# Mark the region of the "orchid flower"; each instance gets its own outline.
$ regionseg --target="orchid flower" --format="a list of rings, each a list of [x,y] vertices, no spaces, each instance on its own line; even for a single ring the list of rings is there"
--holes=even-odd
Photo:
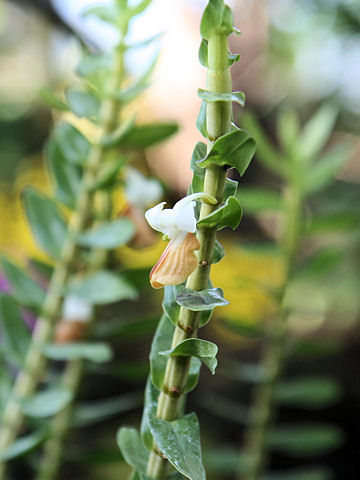
[[[195,199],[204,198],[211,203],[216,203],[216,199],[202,192],[190,195],[177,202],[172,209],[164,209],[165,201],[159,204],[150,209],[145,212],[145,217],[151,227],[157,231],[164,233],[170,240],[170,241],[160,258],[153,268],[150,273],[150,282],[153,288],[160,288],[166,285],[176,285],[182,283],[195,269],[198,264],[198,260],[195,251],[200,248],[200,244],[194,233],[196,232]]]

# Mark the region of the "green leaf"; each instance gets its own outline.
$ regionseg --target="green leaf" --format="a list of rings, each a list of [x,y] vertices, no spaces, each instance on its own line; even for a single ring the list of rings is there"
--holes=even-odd
[[[39,94],[40,98],[49,106],[52,108],[62,111],[68,111],[69,109],[68,105],[64,102],[55,96],[53,92],[49,89],[45,87],[41,89],[40,88]]]
[[[175,298],[174,290],[172,285],[168,286],[164,286],[164,295],[162,305],[164,311],[166,315],[171,321],[174,325],[176,325],[178,320],[180,308],[180,305],[177,304]]]
[[[209,393],[199,400],[202,407],[206,408],[209,412],[218,417],[231,421],[232,424],[237,423],[244,425],[251,425],[253,418],[252,412],[250,407],[241,404],[237,401],[230,400],[226,398],[222,395],[218,395],[213,393]]]
[[[246,212],[255,213],[265,211],[278,211],[283,209],[284,207],[282,196],[277,192],[263,188],[251,187],[242,187],[237,193],[236,195]]]
[[[151,380],[151,376],[149,375],[146,383],[144,405],[143,414],[141,424],[141,434],[143,442],[147,449],[151,451],[153,447],[153,438],[150,429],[149,420],[151,416],[156,416],[157,405],[158,399],[160,392],[153,384]]]
[[[18,307],[14,300],[8,296],[0,294],[0,317],[1,333],[0,342],[2,352],[6,358],[17,366],[21,366],[28,350],[31,338],[30,333],[21,315]]]
[[[122,144],[129,134],[133,129],[135,124],[135,115],[132,115],[124,121],[112,132],[107,135],[103,136],[100,140],[100,145],[107,148],[112,148]]]
[[[217,365],[217,361],[216,356],[218,351],[218,347],[214,343],[204,340],[196,338],[190,338],[181,342],[175,347],[171,349],[165,351],[159,352],[160,355],[167,356],[191,356],[199,358],[209,369],[214,376],[215,370]]]
[[[86,138],[74,127],[68,123],[63,123],[56,127],[53,133],[53,137],[66,161],[78,165],[86,163],[90,149],[90,144]]]
[[[149,452],[145,448],[142,442],[140,435],[137,430],[131,428],[123,427],[118,430],[117,436],[117,442],[123,456],[126,462],[131,466],[141,473],[146,474],[148,460],[149,456]]]
[[[167,316],[163,315],[160,321],[153,340],[151,348],[150,356],[151,378],[154,385],[158,390],[162,390],[167,360],[160,352],[170,349],[175,328]],[[200,366],[201,365],[197,358],[194,357],[191,362],[185,393],[191,391],[197,384]]]
[[[76,74],[86,78],[99,73],[99,71],[109,71],[112,66],[112,54],[108,53],[95,53],[88,55],[83,55],[80,60],[75,70]]]
[[[351,142],[343,142],[343,143],[334,147],[316,162],[312,164],[308,175],[304,183],[304,189],[306,194],[311,194],[324,188],[334,180],[334,176],[346,162],[349,158],[352,146]]]
[[[220,230],[225,227],[231,227],[233,230],[237,228],[241,220],[242,214],[242,209],[239,202],[236,197],[232,196],[233,197],[228,197],[223,205],[210,214],[203,218],[197,223],[197,228],[201,227],[212,228],[216,226],[218,230]]]
[[[256,140],[256,158],[261,162],[263,166],[284,178],[287,174],[287,166],[279,153],[275,149],[273,145],[269,141],[259,123],[253,114],[246,112],[242,115],[242,124]]]
[[[72,112],[79,117],[85,117],[93,121],[97,119],[100,104],[98,99],[89,92],[80,91],[72,89],[67,89],[65,93],[69,106]]]
[[[223,195],[224,199],[228,199],[227,198],[235,195],[237,191],[238,186],[238,182],[229,178],[226,178],[225,186]]]
[[[133,300],[137,298],[137,293],[133,286],[131,285],[120,276],[109,271],[100,271],[75,280],[69,285],[68,291],[92,304],[106,304],[124,300]]]
[[[317,155],[326,144],[334,127],[338,114],[338,108],[328,102],[319,108],[319,109],[307,123],[304,127],[299,140],[299,153],[305,160],[310,159]]]
[[[198,53],[198,57],[201,64],[202,65],[207,68],[208,68],[208,41],[204,39],[202,39],[200,45]]]
[[[325,408],[334,404],[341,398],[342,390],[338,382],[330,378],[310,376],[308,377],[303,377],[291,380],[283,380],[277,387],[274,394],[275,400],[279,403],[291,406],[300,406],[300,407],[312,410],[312,409]]]
[[[233,16],[231,11],[229,7],[224,4],[223,0],[209,0],[202,17],[200,27],[200,32],[203,39],[209,40],[210,37],[216,34],[221,34],[228,35],[233,32]]]
[[[78,427],[88,426],[102,421],[125,412],[127,412],[139,407],[142,402],[141,396],[137,393],[127,393],[118,396],[104,399],[96,400],[87,403],[79,404],[75,407],[74,416],[74,424]]]
[[[66,236],[67,226],[56,203],[37,190],[31,187],[26,187],[22,193],[22,198],[27,218],[36,241],[40,247],[44,249],[47,253],[55,259],[59,259]]]
[[[49,390],[37,393],[22,401],[21,405],[21,409],[24,414],[31,417],[40,418],[46,418],[54,415],[60,411],[72,401],[72,394],[70,391],[63,388],[51,388]]]
[[[23,455],[29,452],[39,446],[46,437],[46,434],[44,430],[39,430],[27,435],[22,437],[17,440],[10,446],[4,449],[0,454],[0,462],[6,462]]]
[[[103,6],[97,5],[98,6],[93,6],[87,9],[83,14],[84,17],[89,16],[95,16],[99,18],[103,21],[111,24],[118,27],[119,21],[118,17],[119,13],[116,7],[112,5],[107,5]]]
[[[134,6],[130,9],[131,15],[131,16],[135,16],[140,14],[141,13],[151,4],[152,0],[142,0],[139,2]]]
[[[299,426],[295,425],[279,426],[275,429],[271,430],[268,436],[267,442],[269,447],[275,450],[283,452],[295,457],[306,457],[310,455],[321,455],[332,451],[340,446],[343,441],[343,434],[337,427],[329,425],[319,424],[310,424]]]
[[[82,246],[94,248],[112,249],[125,244],[132,238],[135,229],[133,223],[129,220],[125,218],[106,223],[85,232],[77,236],[77,243]]]
[[[108,344],[99,342],[97,343],[88,343],[83,342],[79,343],[55,344],[46,344],[43,348],[44,355],[51,359],[62,361],[68,361],[76,359],[85,359],[90,360],[96,363],[104,363],[110,361],[113,355],[112,351]]]
[[[191,480],[206,480],[206,475],[202,462],[200,440],[199,424],[196,415],[193,413],[173,422],[168,422],[160,419],[154,416],[150,416],[149,421],[150,427],[154,440],[158,447],[175,469]]]
[[[275,472],[265,476],[263,480],[334,480],[333,473],[328,469],[324,467],[319,467],[316,466],[312,467],[297,468],[293,470],[287,471]]]
[[[298,152],[298,138],[300,130],[299,119],[297,113],[294,109],[286,108],[280,111],[277,118],[277,137],[279,138],[281,147],[285,151],[288,156],[296,155]]]
[[[13,381],[5,365],[4,359],[0,357],[0,420],[3,415],[4,409],[9,399],[11,394]]]
[[[33,308],[40,312],[45,296],[45,291],[21,269],[4,256],[0,256],[0,260],[2,269],[11,286],[12,296],[15,298],[17,302],[23,306]]]
[[[240,60],[240,54],[231,54],[229,51],[228,58],[229,62],[228,66],[231,67],[232,65]]]
[[[196,122],[196,127],[203,137],[208,138],[208,135],[206,123],[206,108],[207,110],[206,102],[203,101],[201,104],[198,116]],[[205,156],[206,155],[206,151],[204,155]]]
[[[110,160],[104,163],[101,168],[94,183],[91,186],[91,190],[94,191],[101,189],[108,189],[116,185],[117,180],[119,172],[124,165],[128,160],[127,156],[124,155],[119,158],[115,160]]]
[[[213,257],[212,263],[215,264],[219,262],[224,258],[225,254],[225,250],[223,246],[221,245],[219,241],[215,241]]]
[[[166,123],[162,124],[149,124],[139,125],[134,127],[124,139],[123,144],[130,147],[143,149],[154,145],[163,141],[167,139],[178,131],[178,125],[173,123]]]
[[[198,165],[202,167],[207,167],[213,164],[220,166],[230,166],[236,168],[241,176],[244,174],[255,152],[255,141],[244,130],[236,129],[223,136],[218,138],[214,143],[210,151],[203,160],[199,161]]]
[[[55,187],[55,195],[57,200],[70,208],[74,208],[79,192],[82,172],[80,168],[76,165],[71,164],[66,161],[63,156],[58,145],[54,140],[50,140],[46,149],[46,154],[49,171]]]
[[[217,102],[221,101],[230,102],[234,102],[239,104],[243,107],[245,104],[245,94],[240,91],[229,93],[216,93],[201,89],[198,89],[198,95],[203,101],[208,102]]]
[[[210,288],[205,290],[199,291],[192,290],[180,285],[174,286],[174,289],[176,302],[180,305],[193,311],[197,311],[210,310],[218,306],[224,306],[229,304],[229,302],[223,298],[223,292],[221,288]]]

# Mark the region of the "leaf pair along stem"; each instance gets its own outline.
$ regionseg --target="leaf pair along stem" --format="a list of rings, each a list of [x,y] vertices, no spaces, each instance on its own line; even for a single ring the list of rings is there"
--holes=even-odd
[[[160,419],[171,422],[179,417],[190,366],[191,356],[176,356],[168,358],[162,390],[159,397],[156,415]],[[216,93],[232,93],[232,84],[228,61],[228,48],[227,35],[215,33],[208,40],[208,69],[206,86],[208,91]],[[200,244],[198,257],[199,261],[196,269],[187,280],[186,288],[199,291],[207,289],[215,244],[217,227],[209,228],[199,228],[197,234]],[[209,153],[215,140],[229,132],[231,127],[232,101],[215,101],[207,103],[206,124],[209,139],[208,146]],[[222,201],[226,178],[226,167],[216,165],[212,165],[206,168],[203,191],[217,199],[217,205],[209,205],[203,202],[201,207],[199,221],[212,213],[221,205]],[[172,349],[185,340],[196,337],[201,313],[181,307],[172,342]],[[156,445],[148,461],[147,475],[155,479],[163,478],[168,472],[168,462],[158,451]]]
[[[26,356],[22,370],[18,373],[8,402],[3,413],[3,421],[0,436],[0,450],[6,449],[15,441],[23,422],[23,415],[21,407],[22,402],[34,392],[43,375],[46,364],[46,360],[42,347],[52,339],[55,322],[61,310],[64,289],[72,272],[72,268],[77,252],[77,237],[85,228],[92,206],[94,194],[94,186],[106,152],[105,148],[95,144],[91,149],[84,170],[75,208],[70,218],[66,236],[59,259],[52,275],[43,306],[41,315],[37,320],[32,337],[32,341]],[[119,112],[119,102],[112,98],[105,98],[102,103],[100,113],[101,136],[109,135],[115,128]],[[123,56],[121,48],[115,58],[113,72],[109,80],[109,91],[116,91],[119,87],[123,77]],[[4,479],[5,471],[5,463],[0,463],[0,479]],[[79,370],[74,366],[73,371]]]

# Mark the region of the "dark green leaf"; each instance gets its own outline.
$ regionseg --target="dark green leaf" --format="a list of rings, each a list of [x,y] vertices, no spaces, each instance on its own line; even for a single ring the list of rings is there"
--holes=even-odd
[[[352,147],[351,142],[343,142],[343,143],[334,147],[318,161],[312,164],[310,171],[305,180],[304,189],[307,194],[310,194],[318,191],[326,187],[330,182],[334,180],[334,175],[336,174],[349,158]]]
[[[283,380],[277,387],[274,394],[275,400],[279,403],[292,406],[299,406],[303,408],[312,409],[324,408],[335,404],[341,397],[342,391],[338,382],[330,378],[316,377],[302,377],[292,380]]]
[[[44,418],[52,416],[59,412],[71,402],[72,398],[72,393],[69,391],[62,388],[54,388],[35,394],[22,401],[21,408],[23,413],[28,416],[38,418]]]
[[[5,365],[4,359],[0,357],[0,421],[5,407],[9,399],[11,394],[13,381]]]
[[[80,91],[71,89],[67,89],[65,94],[70,108],[73,113],[79,117],[85,117],[93,121],[97,119],[100,104],[98,99],[89,92]]]
[[[54,360],[67,361],[81,358],[90,360],[97,363],[102,363],[110,361],[113,355],[111,348],[107,344],[98,342],[98,343],[83,343],[52,344],[48,344],[43,347],[43,351],[45,356]]]
[[[77,197],[79,194],[82,170],[76,165],[66,162],[61,152],[59,147],[55,141],[50,140],[46,149],[46,153],[49,169],[55,188],[55,196],[58,201],[71,208],[75,207]]]
[[[30,333],[21,315],[17,305],[13,299],[0,293],[0,317],[1,333],[0,342],[2,352],[6,358],[17,366],[21,366],[27,352],[30,342]]]
[[[216,93],[201,89],[198,89],[198,95],[203,101],[208,102],[217,102],[221,101],[230,102],[234,102],[239,104],[243,107],[245,104],[245,94],[240,91],[229,93]]]
[[[56,259],[59,258],[66,236],[67,227],[62,215],[55,202],[50,199],[40,192],[30,187],[26,187],[22,193],[22,197],[26,213],[31,229],[38,244],[42,248],[51,256]]]
[[[0,260],[2,269],[11,286],[12,295],[21,306],[34,308],[40,311],[45,297],[45,291],[21,269],[4,256],[1,256]]]
[[[112,249],[125,244],[132,238],[135,229],[133,224],[130,220],[123,218],[99,226],[85,232],[77,236],[77,243],[82,246],[94,248]]]
[[[148,450],[152,450],[153,446],[153,440],[152,435],[150,430],[149,419],[156,415],[157,406],[158,398],[160,393],[153,384],[151,380],[151,376],[149,375],[146,385],[145,392],[145,396],[143,414],[141,424],[141,436],[144,444]]]
[[[156,443],[160,450],[174,467],[178,471],[191,480],[206,480],[206,475],[202,463],[200,440],[199,424],[196,415],[193,413],[173,422],[168,422],[160,419],[154,416],[150,416],[149,421],[151,432]]]
[[[39,91],[39,95],[42,100],[49,106],[58,110],[63,111],[68,111],[69,109],[68,105],[64,102],[55,96],[53,92],[49,89],[45,87]]]
[[[323,105],[319,109],[307,123],[304,127],[299,140],[299,153],[304,159],[308,159],[312,158],[321,151],[321,150],[326,144],[329,139],[338,115],[338,108],[333,105],[328,103]]]
[[[226,199],[229,197],[233,196],[236,194],[238,186],[238,182],[229,178],[226,178],[225,186],[224,191],[223,198]]]
[[[135,124],[135,115],[130,116],[123,122],[112,132],[107,135],[103,136],[100,140],[100,145],[104,147],[111,148],[122,144],[133,129]]]
[[[205,157],[205,158],[197,163],[202,167],[206,167],[213,164],[220,166],[230,166],[236,168],[241,176],[244,174],[255,152],[255,141],[243,130],[237,129],[217,139],[214,143],[209,153]]]
[[[265,211],[278,211],[283,209],[283,200],[280,194],[274,191],[262,188],[252,187],[241,187],[241,188],[236,195],[246,212],[255,213]]]
[[[225,227],[231,227],[232,229],[236,229],[241,221],[242,213],[242,209],[239,202],[236,197],[232,196],[227,198],[224,204],[212,213],[203,218],[197,223],[197,228],[201,227],[212,228],[216,226],[218,230],[220,230]]]
[[[206,106],[206,102],[203,101],[201,104],[198,116],[196,122],[196,127],[203,137],[208,138],[208,135],[206,123],[206,111],[207,107]],[[205,153],[204,157],[206,155],[206,151]]]
[[[137,298],[137,293],[133,286],[131,285],[120,276],[109,271],[100,271],[72,282],[69,286],[69,292],[93,304],[104,304],[111,303],[122,300],[133,300]]]
[[[164,286],[164,296],[162,304],[163,309],[166,315],[171,321],[174,325],[176,325],[178,320],[180,308],[180,305],[177,304],[175,298],[174,290],[172,285],[168,286]]]
[[[209,369],[214,376],[215,370],[217,365],[217,361],[216,356],[218,351],[218,347],[214,343],[204,340],[196,338],[190,338],[181,342],[175,347],[168,350],[159,352],[160,355],[167,356],[191,356],[199,358]]]
[[[206,155],[207,149],[206,144],[202,142],[197,142],[197,143],[194,149],[191,160],[191,168],[193,172],[199,174],[200,176],[204,176],[206,171],[198,166],[198,162],[203,159]]]
[[[17,440],[10,446],[4,449],[0,454],[0,462],[6,462],[13,459],[23,455],[29,452],[34,449],[39,445],[40,445],[45,438],[46,434],[44,430],[39,430],[27,435],[22,437]]]
[[[233,66],[232,65],[240,60],[240,54],[231,54],[229,51],[228,57],[229,63],[229,67]]]
[[[220,262],[225,255],[225,250],[223,246],[216,240],[215,243],[213,257],[212,263],[214,264]]]
[[[296,457],[306,457],[310,455],[319,455],[327,453],[339,447],[343,441],[343,434],[337,427],[329,425],[319,424],[309,424],[300,426],[294,425],[280,426],[270,431],[267,442],[269,447]]]
[[[136,429],[123,427],[118,431],[117,438],[117,442],[123,456],[126,462],[131,466],[141,473],[146,474],[147,465],[149,456],[149,452],[145,448],[142,442],[140,435]]]
[[[226,306],[229,302],[223,298],[223,292],[221,288],[210,288],[205,290],[199,291],[192,290],[180,285],[174,286],[174,289],[176,302],[180,305],[193,311],[210,310],[218,306]]]
[[[74,422],[77,427],[81,427],[91,425],[120,414],[126,412],[130,411],[140,406],[142,402],[141,396],[137,393],[127,393],[118,396],[99,400],[94,400],[88,403],[79,404],[75,407],[74,416]]]
[[[90,149],[90,144],[86,138],[74,127],[68,123],[62,123],[54,129],[53,137],[66,161],[79,165],[86,163]]]
[[[154,145],[163,141],[167,139],[178,131],[178,125],[173,123],[166,123],[162,124],[155,124],[143,125],[135,126],[124,139],[123,144],[130,147],[143,149]]]

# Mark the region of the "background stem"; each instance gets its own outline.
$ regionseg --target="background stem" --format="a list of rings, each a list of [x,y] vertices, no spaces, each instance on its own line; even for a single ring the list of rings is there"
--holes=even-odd
[[[175,420],[179,416],[191,361],[191,357],[170,357],[167,362],[162,392],[160,394],[158,402],[157,414],[158,418],[169,421]],[[228,62],[228,47],[227,36],[215,34],[208,41],[208,63],[209,67],[206,84],[207,90],[214,92],[227,93],[232,91],[232,85]],[[199,261],[198,267],[187,280],[186,287],[195,290],[207,289],[216,235],[216,227],[212,228],[200,228],[197,234],[200,244],[198,257]],[[231,102],[209,102],[207,106],[207,113],[206,118],[209,141],[208,146],[209,150],[216,139],[229,131],[231,124]],[[213,205],[201,204],[200,220],[218,208],[221,203],[226,179],[226,169],[218,166],[212,166],[205,169],[204,192],[216,198],[217,204]],[[172,348],[187,338],[196,337],[200,313],[181,307],[172,342]],[[168,471],[168,461],[160,455],[156,444],[154,450],[150,455],[147,472],[149,476],[155,479],[162,479]]]

